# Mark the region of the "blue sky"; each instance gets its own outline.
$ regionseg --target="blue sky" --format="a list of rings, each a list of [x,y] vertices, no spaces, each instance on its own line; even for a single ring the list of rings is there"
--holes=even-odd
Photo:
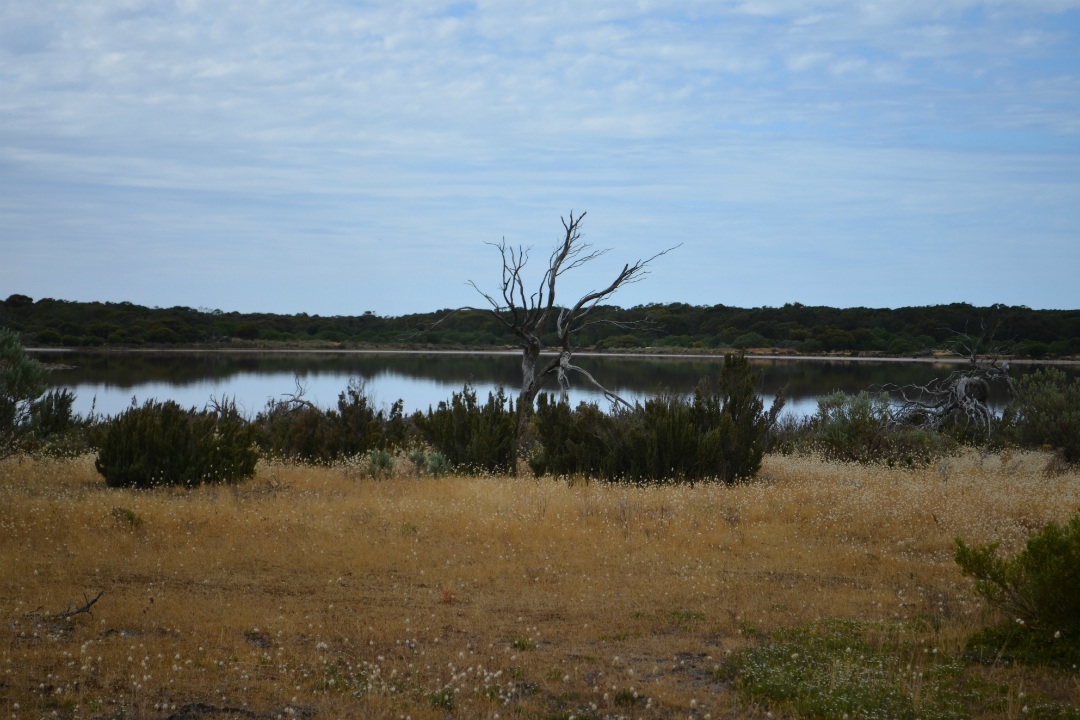
[[[496,290],[500,261],[488,241],[532,245],[538,265],[561,233],[560,216],[586,210],[585,239],[612,252],[565,281],[567,294],[604,286],[622,264],[682,244],[654,264],[651,276],[614,297],[619,305],[677,301],[703,305],[810,305],[889,307],[957,302],[1076,309],[1080,299],[1080,0],[739,0],[440,2],[121,0],[0,2],[0,294],[287,313],[396,315],[483,302],[465,282]]]

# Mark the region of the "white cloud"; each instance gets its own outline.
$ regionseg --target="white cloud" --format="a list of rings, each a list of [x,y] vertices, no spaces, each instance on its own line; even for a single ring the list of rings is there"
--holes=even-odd
[[[1079,188],[1077,2],[889,2],[758,0],[747,2],[424,2],[219,4],[94,1],[9,3],[0,7],[0,203],[0,244],[19,250],[0,272],[0,287],[35,295],[74,285],[51,279],[49,255],[97,245],[116,249],[119,265],[167,257],[177,296],[194,291],[201,254],[235,264],[264,248],[233,300],[223,288],[220,307],[347,312],[359,292],[381,313],[441,306],[443,275],[469,276],[473,268],[448,264],[482,256],[482,241],[510,234],[544,245],[554,237],[559,212],[588,207],[592,226],[630,255],[646,255],[659,236],[689,243],[732,237],[776,256],[786,252],[841,259],[876,236],[891,249],[906,232],[926,239],[925,252],[951,253],[933,240],[974,253],[982,242],[1007,243],[1022,232],[1026,247],[1064,253],[1061,227],[1076,227]],[[372,280],[356,283],[340,270],[342,250],[352,248],[347,268],[378,260],[394,278],[406,268],[430,288],[402,297]],[[707,303],[716,286],[703,276],[662,291],[660,270],[634,292]],[[311,288],[343,288],[327,298],[265,290],[258,276],[278,263]],[[743,296],[714,299],[732,304],[793,299],[782,289],[746,286]],[[104,262],[99,286],[86,279],[87,293],[125,290]],[[396,249],[420,248],[439,259],[430,268]],[[872,284],[845,302],[874,305]],[[728,247],[715,262],[729,268],[743,259]],[[1032,281],[1031,294],[1051,297],[1053,283]],[[303,247],[311,270],[297,269],[296,246]],[[177,259],[176,244],[195,258],[189,265]]]

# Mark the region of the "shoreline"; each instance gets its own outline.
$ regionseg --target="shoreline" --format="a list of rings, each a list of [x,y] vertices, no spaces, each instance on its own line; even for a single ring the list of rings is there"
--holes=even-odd
[[[67,347],[27,347],[27,353],[146,354],[259,354],[388,355],[518,356],[521,350],[506,348],[459,349],[290,347],[215,347],[185,346],[181,347],[91,347],[87,348]],[[745,356],[751,360],[810,362],[881,363],[967,364],[968,358],[956,356],[920,356],[916,357],[867,355],[823,354],[804,355],[789,353],[746,352]],[[664,359],[697,360],[722,360],[725,354],[733,354],[735,350],[712,352],[658,352],[642,349],[624,352],[589,350],[574,351],[574,356],[660,360]],[[1046,359],[1006,358],[1010,364],[1025,365],[1051,365],[1080,366],[1079,358],[1050,358]],[[552,356],[558,353],[543,350],[543,356]]]

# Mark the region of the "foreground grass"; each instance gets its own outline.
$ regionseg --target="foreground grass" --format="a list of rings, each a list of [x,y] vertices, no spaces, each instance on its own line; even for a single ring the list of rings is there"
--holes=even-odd
[[[643,488],[495,477],[357,479],[340,470],[262,464],[255,480],[230,488],[146,492],[107,490],[88,459],[50,463],[10,460],[0,466],[0,712],[12,718],[569,717],[1078,717],[1080,678],[1074,669],[1004,667],[963,657],[964,639],[995,617],[976,601],[951,558],[956,535],[976,544],[998,539],[1006,552],[1018,552],[1029,533],[1049,521],[1064,522],[1080,505],[1080,473],[1044,477],[1045,456],[979,456],[971,454],[919,472],[848,466],[804,458],[769,457],[759,479],[747,485]],[[89,612],[60,617],[103,592]]]

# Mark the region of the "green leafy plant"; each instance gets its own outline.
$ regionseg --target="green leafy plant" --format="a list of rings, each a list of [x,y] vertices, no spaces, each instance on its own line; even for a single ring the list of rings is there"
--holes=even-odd
[[[1080,663],[1080,513],[1076,513],[1064,527],[1051,523],[1029,537],[1024,549],[1013,558],[1000,556],[997,542],[973,548],[957,538],[955,559],[964,575],[974,578],[976,592],[1005,616],[1003,623],[976,636],[970,649],[998,645],[993,654],[1001,654],[1009,645],[1017,659],[1048,662]]]
[[[452,472],[452,467],[450,463],[442,453],[436,452],[432,452],[427,458],[427,471],[434,477],[440,477],[448,474]]]
[[[478,401],[475,390],[466,385],[461,393],[453,393],[451,400],[440,402],[437,408],[413,415],[414,423],[427,443],[437,449],[452,468],[473,471],[504,472],[514,471],[516,463],[516,439],[517,417],[513,403],[501,388],[495,393],[489,393],[487,402],[481,405]]]
[[[30,445],[31,451],[35,456],[46,457],[74,457],[90,451],[92,446],[91,436],[96,422],[92,414],[85,419],[73,412],[75,396],[71,391],[65,388],[53,388],[32,404],[29,424],[32,435]]]
[[[1017,384],[1017,397],[1006,413],[1006,421],[1012,425],[1017,440],[1020,444],[1031,447],[1045,447],[1056,450],[1067,463],[1073,464],[1080,463],[1080,376],[1069,383],[1064,372],[1057,368],[1046,368],[1022,377]]]
[[[743,355],[727,355],[716,385],[706,378],[699,385],[692,400],[672,395],[660,395],[633,410],[617,409],[606,415],[594,404],[582,404],[574,411],[541,395],[533,425],[540,440],[540,450],[529,462],[536,474],[587,475],[615,481],[686,482],[717,479],[728,483],[752,477],[760,467],[771,427],[784,403],[780,396],[767,413],[757,395],[758,375]]]
[[[45,370],[40,364],[27,355],[16,333],[6,328],[0,328],[0,458],[20,452],[31,437],[31,418],[33,403],[46,391]]]
[[[794,443],[803,449],[820,452],[827,459],[852,462],[908,466],[923,465],[951,451],[956,443],[948,437],[933,430],[894,423],[888,394],[863,392],[854,395],[836,392],[819,399],[817,412],[810,422],[802,427],[803,437]]]
[[[394,458],[388,450],[376,449],[371,451],[368,457],[368,471],[370,476],[374,478],[387,478],[392,475],[395,465]]]
[[[263,452],[270,456],[306,462],[332,463],[346,458],[367,455],[373,448],[382,450],[403,447],[407,444],[409,428],[403,413],[403,404],[400,399],[388,409],[377,409],[368,397],[363,383],[352,379],[339,395],[336,409],[323,410],[304,399],[302,390],[287,400],[271,401],[255,420],[258,443]]]
[[[254,442],[254,431],[232,403],[218,403],[215,408],[201,411],[185,410],[173,401],[159,402],[151,400],[140,407],[133,406],[109,422],[103,433],[95,465],[110,487],[146,488],[164,485],[194,486],[207,482],[235,482],[253,475],[258,456]]]
[[[412,464],[418,477],[427,469],[427,463],[428,461],[426,453],[421,449],[417,449],[409,452],[406,456],[407,458]]]

